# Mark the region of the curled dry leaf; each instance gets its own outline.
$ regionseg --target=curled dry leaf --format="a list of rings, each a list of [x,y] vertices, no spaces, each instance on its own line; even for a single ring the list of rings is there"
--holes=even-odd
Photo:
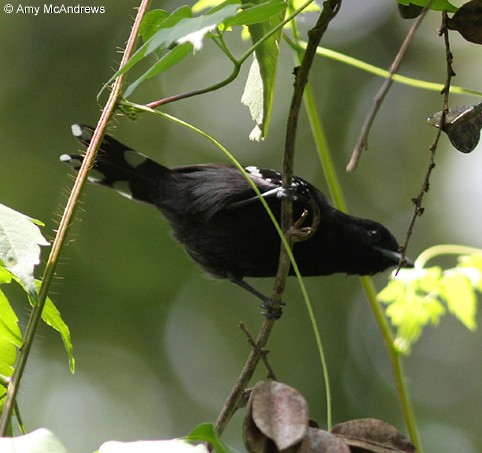
[[[477,44],[482,44],[482,0],[473,0],[463,4],[448,22],[447,25],[449,29],[458,31],[466,40]]]
[[[445,123],[442,129],[448,136],[453,146],[458,150],[464,153],[471,153],[477,145],[480,139],[480,131],[482,128],[482,101],[481,103],[465,106],[458,106],[450,108],[445,118]],[[437,112],[427,119],[428,123],[433,126],[440,127],[442,112]]]
[[[322,430],[313,428],[309,428],[308,432],[302,445],[308,443],[308,449],[305,451],[312,453],[350,453],[350,449],[344,440],[329,432]]]
[[[364,419],[354,420],[336,425],[332,428],[332,433],[345,440],[350,447],[362,448],[368,452],[379,453],[411,453],[415,452],[415,448],[408,438],[401,433],[393,426],[381,420],[368,418]]]
[[[308,406],[302,395],[293,388],[281,383],[273,381],[263,381],[257,383],[252,391],[244,426],[245,444],[249,451],[254,452],[266,451],[267,444],[271,441],[276,445],[277,450],[284,450],[301,442],[306,434],[308,427]]]

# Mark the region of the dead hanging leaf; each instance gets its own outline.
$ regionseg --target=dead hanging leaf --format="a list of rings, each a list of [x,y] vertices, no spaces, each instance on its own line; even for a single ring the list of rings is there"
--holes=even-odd
[[[469,153],[473,151],[477,145],[480,139],[480,131],[482,128],[482,102],[477,104],[466,106],[458,106],[450,108],[445,118],[445,123],[442,129],[448,136],[451,142],[456,149],[464,153]],[[442,112],[438,112],[427,119],[429,124],[436,127],[440,127]]]
[[[257,383],[252,390],[244,426],[244,434],[246,447],[251,452],[265,452],[271,440],[276,446],[277,450],[285,450],[302,441],[308,429],[308,406],[302,395],[293,388],[281,383],[273,381],[263,381]]]
[[[351,447],[361,448],[368,452],[379,453],[411,453],[415,452],[415,447],[408,439],[393,426],[380,420],[367,418],[365,419],[353,420],[333,426],[332,433],[343,439]]]
[[[479,44],[482,44],[482,0],[472,0],[461,6],[451,19],[448,20],[447,27],[452,30],[456,30],[468,41]]]
[[[313,453],[350,453],[350,449],[344,440],[329,432],[322,430],[313,428],[309,428],[308,432],[305,438],[308,442],[308,452]],[[305,440],[302,445],[305,444]]]

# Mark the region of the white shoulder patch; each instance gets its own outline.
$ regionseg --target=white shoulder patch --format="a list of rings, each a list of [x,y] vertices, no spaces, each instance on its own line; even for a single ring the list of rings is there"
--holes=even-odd
[[[136,168],[145,162],[148,158],[144,155],[138,152],[131,150],[127,150],[125,151],[124,152],[124,158],[129,165],[133,168]]]
[[[247,166],[249,167],[245,167],[245,170],[252,175],[261,178],[263,178],[263,176],[258,167],[254,166]]]

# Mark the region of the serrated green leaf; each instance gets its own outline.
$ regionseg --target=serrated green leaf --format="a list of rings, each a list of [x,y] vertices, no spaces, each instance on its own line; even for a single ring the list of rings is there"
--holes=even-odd
[[[439,284],[442,274],[440,267],[433,267],[426,269],[401,269],[396,276],[393,276],[387,286],[377,295],[377,299],[387,305],[386,312],[393,326],[397,329],[396,333],[395,344],[399,351],[403,353],[409,353],[412,345],[420,337],[423,327],[429,324],[436,325],[440,318],[445,312],[445,308],[438,298]]]
[[[0,364],[0,374],[10,377],[13,371],[13,366],[15,362],[17,354],[17,349],[22,345],[22,334],[18,325],[18,319],[9,302],[4,293],[0,290]]]
[[[11,273],[21,280],[27,291],[31,294],[36,294],[33,271],[35,266],[40,263],[40,245],[49,245],[48,241],[42,236],[38,227],[34,224],[30,218],[12,209],[0,204],[0,260]]]
[[[279,41],[282,30],[280,29],[256,48],[253,62],[250,69],[244,92],[240,101],[249,108],[253,120],[256,124],[250,135],[250,139],[259,141],[264,139],[267,135],[272,109],[279,51]],[[249,33],[254,44],[256,43],[283,21],[285,14],[285,8],[267,20],[261,23],[256,23],[248,25]],[[263,3],[259,0],[250,3],[260,4]]]
[[[459,257],[459,266],[462,268],[471,268],[476,270],[479,274],[479,278],[472,281],[472,283],[476,289],[480,292],[482,292],[482,254],[472,254],[470,255],[466,255]]]
[[[105,87],[112,82],[116,77],[127,72],[140,61],[154,52],[168,49],[171,45],[189,42],[193,44],[194,49],[199,49],[202,43],[204,36],[228,18],[234,16],[240,5],[239,3],[224,2],[222,6],[209,11],[205,15],[189,18],[180,19],[171,26],[162,28],[156,32],[153,36],[138,49],[125,65],[116,72],[106,84]],[[171,21],[171,16],[164,21]]]
[[[437,11],[444,11],[452,13],[456,12],[458,8],[456,7],[446,0],[432,0],[429,5],[429,9]],[[428,2],[425,0],[395,0],[401,4],[407,6],[411,4],[420,6],[425,7]]]
[[[193,47],[191,43],[185,43],[176,46],[162,57],[146,72],[129,86],[124,95],[127,98],[136,90],[141,83],[169,69],[178,63],[192,52]]]
[[[470,276],[460,269],[452,269],[446,272],[440,282],[441,294],[448,308],[468,329],[473,330],[477,327],[475,317],[477,309],[477,300]]]

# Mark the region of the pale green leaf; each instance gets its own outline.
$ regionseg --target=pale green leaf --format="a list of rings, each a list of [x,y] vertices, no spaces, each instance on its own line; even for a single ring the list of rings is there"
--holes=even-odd
[[[22,344],[22,335],[18,323],[18,319],[15,313],[11,307],[4,293],[0,289],[0,370],[0,374],[4,376],[11,376],[16,358],[17,350]]]
[[[68,453],[67,449],[62,444],[58,438],[50,431],[44,428],[42,428],[25,435],[16,437],[4,437],[0,438],[0,452],[5,453]]]
[[[146,441],[126,442],[110,441],[105,443],[99,448],[98,453],[208,453],[210,451],[206,445],[193,445],[182,439],[173,439],[171,440],[160,440]]]
[[[475,317],[477,309],[477,300],[470,276],[461,269],[456,268],[446,272],[440,282],[441,294],[450,312],[456,316],[468,329],[473,330],[477,327]]]
[[[42,236],[38,227],[34,224],[30,218],[12,209],[0,204],[0,259],[4,264],[6,268],[22,282],[29,294],[36,294],[33,271],[35,266],[40,263],[40,245],[49,245],[48,241]]]
[[[482,292],[482,254],[472,254],[470,255],[464,255],[459,258],[459,266],[462,268],[470,268],[475,269],[478,273],[478,278],[472,281],[472,283],[476,289],[480,292]]]
[[[250,135],[250,139],[257,140],[263,140],[267,135],[272,110],[279,52],[279,41],[282,31],[281,27],[277,32],[272,35],[256,48],[254,59],[251,66],[243,95],[240,101],[249,108],[252,118],[256,125]],[[270,19],[260,23],[254,23],[248,26],[249,32],[254,45],[284,20],[285,10],[284,8],[279,12],[270,17]],[[258,0],[250,3],[260,4],[264,2]]]

